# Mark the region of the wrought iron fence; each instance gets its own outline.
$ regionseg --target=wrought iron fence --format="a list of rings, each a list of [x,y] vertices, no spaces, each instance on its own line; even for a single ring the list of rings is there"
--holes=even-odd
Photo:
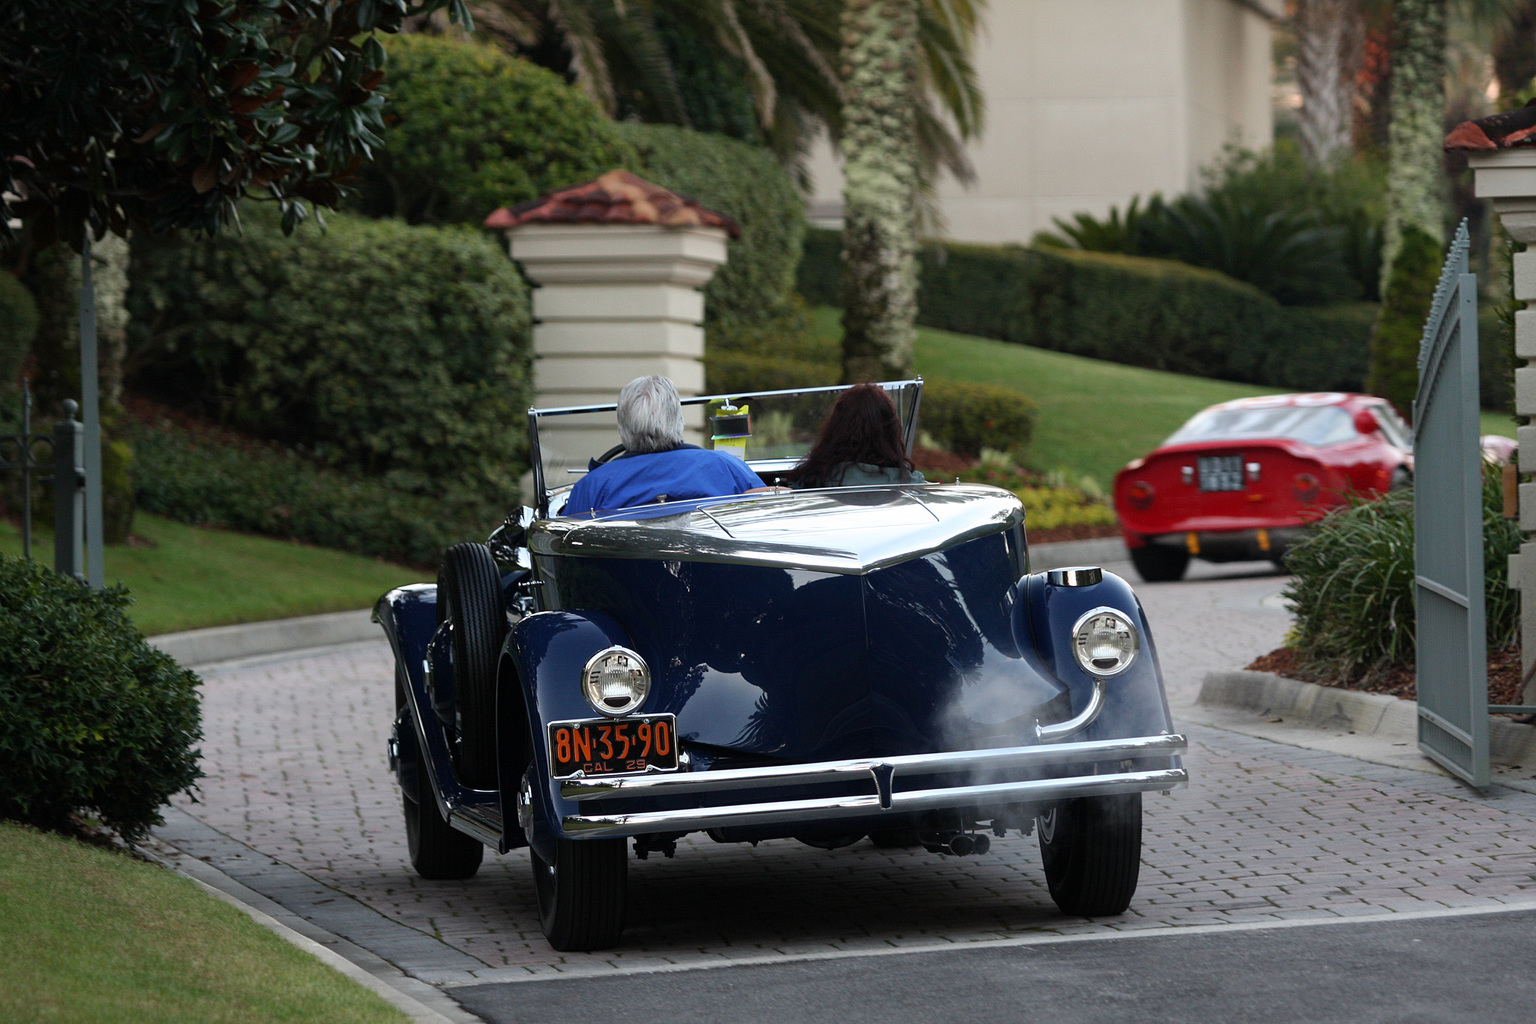
[[[53,484],[55,570],[84,582],[84,491],[83,426],[76,418],[80,406],[72,400],[64,401],[65,417],[46,433],[32,431],[32,398],[28,381],[23,381],[21,433],[0,435],[0,473],[13,474],[20,479],[19,495],[21,508],[23,557],[32,560],[34,483],[51,480]]]

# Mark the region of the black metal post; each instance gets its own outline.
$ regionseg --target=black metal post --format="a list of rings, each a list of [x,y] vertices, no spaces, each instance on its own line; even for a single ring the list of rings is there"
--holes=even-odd
[[[65,419],[55,424],[53,438],[54,460],[55,550],[55,569],[61,573],[85,583],[84,548],[85,478],[83,425],[74,418],[80,406],[71,399],[64,402]]]
[[[32,560],[31,546],[32,528],[32,492],[31,488],[32,478],[33,460],[30,448],[31,436],[31,415],[32,397],[30,391],[30,380],[23,378],[23,398],[20,460],[22,468],[23,542],[23,556],[28,562]]]

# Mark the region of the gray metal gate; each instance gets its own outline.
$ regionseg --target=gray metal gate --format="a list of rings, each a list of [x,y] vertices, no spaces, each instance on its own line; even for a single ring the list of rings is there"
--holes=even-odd
[[[1476,787],[1489,783],[1487,660],[1479,400],[1476,277],[1468,272],[1468,234],[1464,220],[1450,248],[1421,343],[1418,391],[1414,401],[1415,497],[1418,735],[1420,751]]]

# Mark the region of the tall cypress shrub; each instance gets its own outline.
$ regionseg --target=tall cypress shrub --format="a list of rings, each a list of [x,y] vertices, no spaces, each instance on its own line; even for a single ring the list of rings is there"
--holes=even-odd
[[[1370,369],[1365,390],[1389,399],[1404,415],[1410,415],[1418,384],[1418,351],[1425,321],[1431,308],[1441,263],[1440,247],[1435,239],[1415,226],[1408,225],[1402,229],[1401,241],[1387,283],[1379,316],[1370,344]]]

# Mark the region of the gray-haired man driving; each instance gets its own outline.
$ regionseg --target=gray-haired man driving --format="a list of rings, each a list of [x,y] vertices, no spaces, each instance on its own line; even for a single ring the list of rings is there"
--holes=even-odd
[[[672,381],[661,374],[632,379],[621,391],[617,403],[617,426],[625,454],[597,466],[573,486],[563,515],[589,515],[601,511],[671,501],[736,494],[763,487],[763,481],[740,460],[722,452],[702,449],[683,442],[684,423],[680,398]]]

